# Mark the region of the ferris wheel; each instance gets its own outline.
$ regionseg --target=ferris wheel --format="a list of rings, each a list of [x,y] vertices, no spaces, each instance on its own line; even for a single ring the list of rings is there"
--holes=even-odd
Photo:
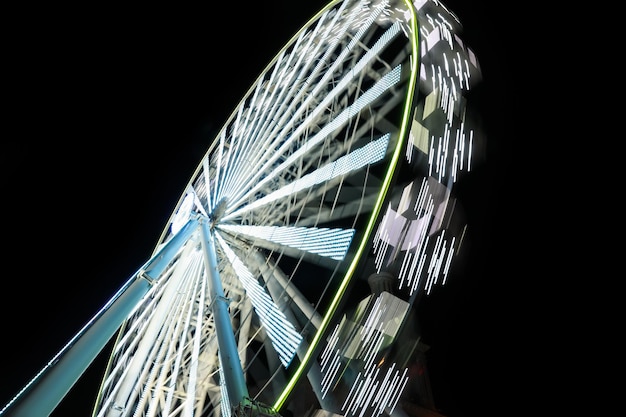
[[[481,79],[477,58],[458,36],[460,22],[440,1],[346,0],[331,2],[290,39],[257,78],[203,154],[148,259],[95,317],[5,410],[27,413],[55,406],[68,388],[59,383],[59,374],[70,386],[109,340],[116,338],[93,410],[93,417],[140,416],[337,415],[411,415],[411,406],[435,410],[427,391],[428,377],[414,370],[425,366],[415,310],[420,298],[445,282],[467,233],[461,209],[453,193],[455,183],[479,162],[482,139],[470,116],[466,93]]]

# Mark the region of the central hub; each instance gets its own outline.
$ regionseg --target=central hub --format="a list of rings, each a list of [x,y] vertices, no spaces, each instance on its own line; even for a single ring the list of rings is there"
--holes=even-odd
[[[213,207],[213,211],[209,214],[209,218],[210,218],[213,225],[214,226],[220,219],[224,214],[226,210],[227,206],[227,199],[228,198],[224,197]]]

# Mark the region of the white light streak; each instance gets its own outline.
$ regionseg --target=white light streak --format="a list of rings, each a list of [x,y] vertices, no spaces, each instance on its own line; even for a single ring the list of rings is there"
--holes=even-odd
[[[318,169],[311,173],[304,176],[265,196],[256,200],[252,203],[248,204],[224,217],[225,221],[240,216],[244,213],[285,197],[294,195],[299,192],[310,188],[346,174],[359,170],[368,165],[379,161],[384,158],[390,137],[389,133],[380,138]],[[289,161],[293,159],[293,154]]]
[[[219,370],[219,385],[221,394],[220,409],[221,407],[222,416],[227,417],[231,417],[231,409],[230,402],[226,385],[225,380],[225,375],[223,369],[221,355],[218,350]]]
[[[302,337],[296,330],[283,313],[261,286],[241,260],[233,251],[217,232],[215,235],[222,249],[223,250],[250,298],[255,309],[262,323],[265,327],[273,345],[277,352],[280,360],[284,367],[288,367],[295,354],[298,347],[302,341]]]
[[[218,229],[261,239],[262,239],[298,249],[307,252],[337,260],[343,260],[352,241],[355,231],[354,229],[335,229],[310,227],[264,226],[253,226],[222,224]]]
[[[325,368],[326,364],[331,353],[335,348],[338,341],[338,337],[339,325],[336,325],[334,330],[329,339],[326,347],[323,352],[321,356],[322,362],[321,360],[321,365],[322,369]]]

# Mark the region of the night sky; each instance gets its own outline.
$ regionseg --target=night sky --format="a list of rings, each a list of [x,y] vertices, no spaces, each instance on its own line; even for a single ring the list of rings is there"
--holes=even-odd
[[[105,4],[61,10],[56,5],[10,11],[5,17],[13,27],[5,46],[3,96],[9,107],[4,109],[0,186],[2,190],[4,287],[1,314],[3,347],[0,401],[3,406],[59,351],[149,257],[167,219],[209,143],[251,85],[275,54],[327,2],[324,1],[214,2],[209,6],[167,5],[133,9]],[[517,367],[507,352],[516,324],[512,316],[516,289],[510,279],[514,265],[499,267],[507,259],[508,207],[504,202],[509,191],[502,188],[509,162],[510,84],[505,75],[512,51],[504,47],[513,28],[500,22],[485,0],[467,1],[456,0],[443,2],[458,15],[465,29],[461,36],[478,56],[484,80],[475,97],[483,115],[488,147],[486,164],[476,172],[475,189],[463,190],[475,231],[463,281],[452,284],[448,295],[435,295],[429,303],[439,313],[433,338],[443,347],[433,367],[437,370],[435,400],[449,416],[500,415],[510,393],[508,385]],[[98,358],[55,411],[52,416],[89,416],[106,359]]]

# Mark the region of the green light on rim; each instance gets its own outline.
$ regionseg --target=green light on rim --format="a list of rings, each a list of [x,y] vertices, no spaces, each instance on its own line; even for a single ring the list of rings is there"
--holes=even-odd
[[[418,42],[417,17],[413,4],[408,0],[404,0],[411,13],[410,19],[411,33],[410,41],[412,46],[411,62],[412,66],[402,118],[402,123],[398,142],[396,146],[375,205],[356,253],[323,319],[321,324],[299,366],[272,407],[277,411],[282,407],[307,366],[331,319],[334,314],[345,291],[353,276],[354,272],[373,230],[376,219],[379,214],[388,191],[407,135],[415,88],[419,71],[418,56]],[[315,20],[327,9],[336,2],[332,2],[318,13],[311,21]]]

